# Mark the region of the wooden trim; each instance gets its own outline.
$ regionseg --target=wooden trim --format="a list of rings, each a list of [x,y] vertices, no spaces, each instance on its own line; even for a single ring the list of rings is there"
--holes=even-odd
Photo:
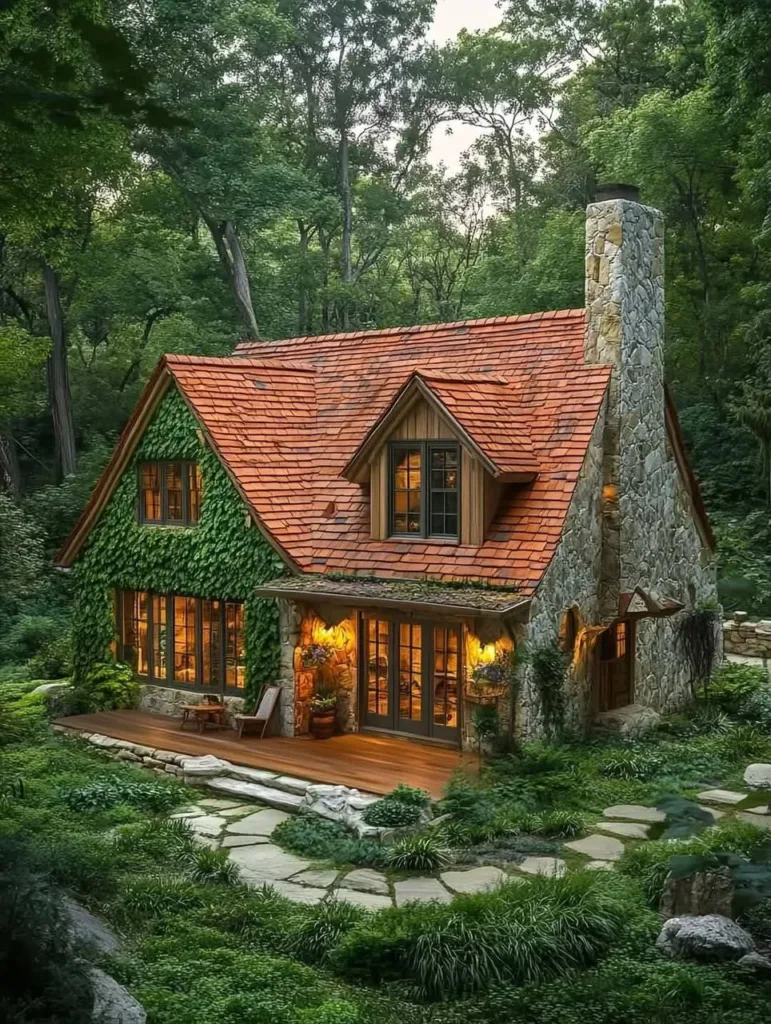
[[[668,387],[665,382],[665,423],[674,458],[680,472],[681,478],[692,507],[694,518],[703,542],[713,552],[716,547],[716,542],[702,498],[699,485],[690,463],[678,419],[675,405]]]

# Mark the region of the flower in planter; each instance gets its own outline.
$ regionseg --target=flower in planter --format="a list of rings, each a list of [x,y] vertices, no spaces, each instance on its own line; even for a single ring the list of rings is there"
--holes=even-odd
[[[472,696],[479,698],[485,697],[502,696],[510,684],[512,671],[511,658],[508,652],[500,652],[493,661],[478,664],[472,671],[467,693]]]
[[[313,697],[310,702],[310,707],[312,711],[321,712],[333,710],[336,708],[337,700],[337,695],[333,693],[329,694],[318,694]]]
[[[303,666],[307,668],[313,668],[327,664],[330,660],[333,654],[332,647],[328,644],[317,642],[309,644],[301,649],[300,659]]]

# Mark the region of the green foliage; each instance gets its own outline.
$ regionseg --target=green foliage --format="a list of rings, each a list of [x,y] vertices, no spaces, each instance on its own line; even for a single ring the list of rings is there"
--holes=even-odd
[[[328,860],[338,864],[355,864],[368,867],[382,866],[386,863],[387,848],[378,843],[366,840],[361,840],[341,823],[325,820],[311,815],[297,815],[280,823],[272,834],[272,839],[294,853],[317,860]]]
[[[317,905],[294,932],[289,947],[293,955],[308,963],[326,964],[344,936],[355,926],[361,922],[365,915],[361,909],[345,901],[332,900]]]
[[[70,809],[77,812],[85,812],[108,809],[121,804],[127,804],[156,813],[166,812],[182,801],[182,793],[178,788],[158,782],[139,781],[116,774],[96,780],[83,787],[67,789],[62,792],[62,798]]]
[[[190,877],[194,883],[211,882],[227,885],[237,885],[239,880],[239,869],[237,864],[229,858],[229,849],[211,849],[204,847],[195,849],[190,861]]]
[[[89,668],[73,691],[72,698],[73,704],[72,713],[84,713],[134,707],[138,704],[140,692],[139,686],[129,666],[115,663],[96,663]]]
[[[0,839],[0,975],[4,979],[0,991],[0,1019],[12,1024],[83,1024],[93,998],[86,966],[83,961],[72,956],[70,938],[60,899],[40,874],[29,869],[29,850],[21,845]]]
[[[47,722],[45,698],[42,694],[29,693],[32,683],[2,683],[0,687],[0,747],[6,744],[16,743],[43,735]]]
[[[706,695],[709,682],[713,674],[718,656],[718,643],[721,609],[714,604],[686,611],[678,623],[676,634],[678,645],[689,667],[691,683],[694,688],[700,683],[704,686]]]
[[[423,808],[427,807],[431,802],[430,794],[426,791],[416,787],[412,787],[404,783],[399,783],[387,796],[391,800]]]
[[[179,877],[159,874],[154,876],[150,875],[127,880],[114,904],[114,912],[117,918],[128,925],[135,925],[145,919],[159,918],[172,913],[178,914],[204,905],[207,898],[205,886]]]
[[[758,691],[769,686],[768,675],[763,668],[745,665],[740,663],[725,661],[715,673],[711,681],[709,689],[710,701],[729,714],[736,715]]]
[[[536,820],[534,831],[548,837],[565,838],[574,838],[586,829],[586,818],[580,813],[575,811],[561,810],[553,810],[541,816],[540,821]]]
[[[598,765],[598,769],[601,774],[610,778],[633,780],[644,780],[653,778],[661,771],[662,762],[654,753],[631,749],[613,751],[604,757]]]
[[[457,998],[484,990],[494,982],[512,986],[559,975],[594,962],[621,933],[631,904],[622,886],[583,872],[561,879],[536,879],[526,885],[507,884],[493,892],[458,898],[450,905],[411,905],[381,913],[377,918],[352,929],[341,942],[333,963],[344,976],[380,983],[399,978],[408,979],[423,998],[434,1000]]]
[[[559,740],[564,733],[567,697],[565,689],[565,679],[568,661],[565,655],[555,644],[545,644],[531,648],[528,652],[527,658],[531,671],[533,682],[540,701],[541,712],[544,722],[544,729],[548,738]]]
[[[406,802],[393,794],[389,794],[382,799],[366,807],[362,815],[364,822],[369,825],[387,828],[396,828],[409,826],[417,824],[421,819],[421,806],[413,802]]]
[[[437,835],[436,830],[430,832],[404,837],[396,841],[388,850],[387,862],[388,866],[395,870],[423,872],[433,872],[441,870],[449,864],[451,859],[451,853],[443,844],[441,835]]]
[[[274,679],[278,668],[278,614],[275,602],[252,597],[254,587],[281,573],[284,568],[260,531],[247,525],[244,507],[217,455],[198,439],[197,424],[178,392],[173,389],[163,400],[143,436],[138,449],[74,569],[77,584],[73,620],[76,681],[80,682],[94,665],[104,661],[114,634],[111,594],[114,587],[245,601],[248,690],[255,696],[262,684]],[[137,521],[137,459],[179,458],[196,460],[202,467],[204,494],[200,522],[195,528],[172,530],[141,526]]]

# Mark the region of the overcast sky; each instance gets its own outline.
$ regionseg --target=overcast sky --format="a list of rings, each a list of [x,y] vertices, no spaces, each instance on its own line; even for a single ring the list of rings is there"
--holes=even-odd
[[[501,20],[501,13],[496,4],[496,0],[437,0],[435,17],[430,37],[435,42],[440,44],[455,37],[461,28],[485,30],[495,25]],[[435,131],[432,143],[430,157],[435,164],[442,161],[452,170],[457,169],[460,153],[470,146],[478,134],[475,129],[454,122],[449,125],[442,125]],[[452,135],[446,134],[446,127],[452,127]]]

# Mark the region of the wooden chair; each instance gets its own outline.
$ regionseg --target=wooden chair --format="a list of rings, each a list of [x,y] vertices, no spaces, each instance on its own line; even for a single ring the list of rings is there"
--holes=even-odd
[[[259,737],[263,738],[279,700],[281,690],[281,686],[265,686],[255,706],[254,714],[238,714],[233,716],[238,726],[238,738],[241,740],[245,725],[255,723],[263,725]]]

